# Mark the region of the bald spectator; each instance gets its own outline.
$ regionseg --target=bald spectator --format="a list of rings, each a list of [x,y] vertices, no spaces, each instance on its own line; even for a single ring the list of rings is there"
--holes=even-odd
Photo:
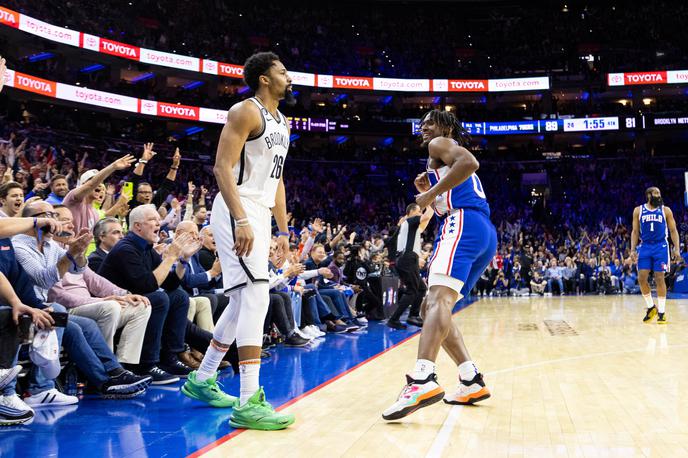
[[[66,273],[79,274],[83,272],[87,263],[84,253],[91,237],[89,232],[84,230],[75,235],[71,223],[65,219],[64,224],[56,235],[35,225],[21,234],[14,236],[12,240],[16,253],[16,259],[33,283],[34,294],[38,301],[47,302],[48,290],[61,280]],[[152,379],[147,376],[139,377],[124,369],[108,346],[94,320],[81,316],[74,316],[69,319],[64,335],[63,345],[77,366],[103,395],[107,397],[124,399],[142,394]],[[58,215],[49,203],[41,201],[25,205],[21,216],[28,218],[49,218],[59,220]],[[28,404],[34,406],[47,406],[52,403],[51,394],[43,392],[26,400]],[[51,306],[56,312],[64,312],[65,308],[60,304],[54,302]],[[75,403],[76,399],[72,400],[67,399],[54,402]],[[64,249],[59,243],[67,244],[68,249]],[[59,241],[54,239],[59,235]]]
[[[178,259],[183,256],[191,256],[185,251],[192,247],[192,237],[187,234],[178,237],[160,254],[152,247],[159,242],[160,217],[154,205],[142,205],[134,208],[129,215],[130,225],[130,232],[112,248],[101,265],[98,273],[116,285],[133,293],[146,296],[151,303],[152,311],[145,334],[143,350],[139,366],[131,368],[141,374],[150,374],[153,378],[153,384],[165,384],[177,382],[180,377],[186,377],[192,369],[180,361],[180,354],[185,353],[185,336],[189,303],[189,298],[186,292],[180,288],[180,283],[185,274],[185,264]]]
[[[118,360],[126,364],[139,364],[146,326],[151,313],[150,303],[146,297],[130,293],[126,290],[119,288],[94,272],[87,266],[82,273],[65,273],[60,281],[48,291],[48,301],[60,303],[67,308],[70,314],[91,318],[96,322],[104,337],[110,350],[114,351],[114,337],[117,330],[122,329],[116,353]],[[71,211],[65,207],[59,207],[55,209],[61,223],[68,228],[73,228]]]

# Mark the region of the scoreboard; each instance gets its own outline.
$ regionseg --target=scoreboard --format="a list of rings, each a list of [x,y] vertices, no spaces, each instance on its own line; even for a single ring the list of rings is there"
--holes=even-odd
[[[479,136],[556,133],[577,132],[616,131],[634,129],[643,125],[637,123],[636,117],[596,117],[590,118],[548,119],[544,120],[497,122],[462,122],[463,127],[472,135]],[[414,135],[419,133],[420,120],[413,120],[411,124],[411,131]]]

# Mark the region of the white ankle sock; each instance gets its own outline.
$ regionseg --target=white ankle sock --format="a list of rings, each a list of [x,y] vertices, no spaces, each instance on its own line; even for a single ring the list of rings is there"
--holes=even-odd
[[[644,295],[644,294],[642,295],[644,300],[645,300],[646,306],[647,308],[651,308],[653,306],[653,302],[651,292],[650,294]]]
[[[196,381],[203,382],[212,377],[216,373],[220,363],[224,357],[227,351],[219,349],[211,343],[208,347],[201,364],[199,368],[196,372]]]
[[[666,297],[658,297],[658,313],[665,313],[666,299]]]
[[[478,373],[477,367],[475,365],[472,361],[465,361],[458,366],[459,376],[460,380],[465,381],[469,381],[473,379]]]
[[[252,395],[253,396],[259,388],[259,376],[261,359],[252,359],[239,362],[240,382],[240,406],[244,406]]]
[[[415,366],[414,370],[411,376],[414,380],[424,380],[431,374],[435,372],[436,366],[434,362],[428,360],[422,359],[418,359]]]

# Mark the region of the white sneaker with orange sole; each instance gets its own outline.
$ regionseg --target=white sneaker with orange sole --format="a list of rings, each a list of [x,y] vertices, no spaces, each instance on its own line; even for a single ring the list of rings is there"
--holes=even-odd
[[[444,397],[444,402],[448,404],[459,405],[471,405],[486,399],[490,397],[491,395],[483,380],[482,374],[478,373],[471,381],[460,381],[457,391],[453,394]]]

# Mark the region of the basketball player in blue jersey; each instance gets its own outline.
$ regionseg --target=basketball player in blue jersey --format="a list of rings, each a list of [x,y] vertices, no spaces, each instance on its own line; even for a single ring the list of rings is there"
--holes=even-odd
[[[266,400],[259,379],[263,326],[269,304],[268,265],[273,216],[278,227],[277,240],[279,257],[289,253],[288,232],[285,191],[282,172],[289,145],[290,133],[286,118],[278,109],[279,100],[293,101],[291,78],[276,54],[265,52],[255,54],[246,61],[244,68],[244,80],[256,95],[232,106],[218,144],[214,173],[220,191],[214,199],[211,224],[222,269],[225,293],[231,299],[217,322],[211,343],[198,370],[191,373],[181,390],[186,396],[205,402],[214,407],[233,407],[229,423],[234,428],[268,430],[282,429],[294,423],[294,416],[276,412]],[[240,397],[236,398],[221,391],[216,382],[218,366],[235,338],[239,355]]]
[[[429,261],[428,293],[421,307],[424,324],[421,334],[416,364],[396,402],[382,414],[385,420],[396,420],[442,399],[449,404],[473,404],[490,397],[490,393],[469,354],[457,325],[452,320],[452,310],[457,301],[468,294],[496,253],[497,239],[496,231],[490,220],[490,210],[480,180],[475,173],[479,167],[478,160],[463,146],[468,139],[465,131],[452,113],[433,109],[421,119],[422,144],[428,148],[429,156],[426,172],[419,175],[414,182],[419,192],[415,200],[422,209],[432,205],[440,223],[433,253]],[[438,383],[435,371],[435,362],[441,346],[458,366],[459,378],[458,390],[453,394],[447,396]]]
[[[642,295],[645,301],[647,309],[643,321],[649,323],[656,315],[658,324],[667,324],[665,309],[667,288],[665,281],[665,273],[670,270],[670,252],[667,238],[670,233],[673,246],[672,255],[674,260],[680,259],[679,236],[671,209],[663,204],[660,190],[656,187],[650,187],[645,191],[646,203],[634,209],[631,239],[631,254],[638,267],[638,279]],[[654,276],[657,288],[658,303],[654,306],[648,279],[650,270],[654,271]]]

